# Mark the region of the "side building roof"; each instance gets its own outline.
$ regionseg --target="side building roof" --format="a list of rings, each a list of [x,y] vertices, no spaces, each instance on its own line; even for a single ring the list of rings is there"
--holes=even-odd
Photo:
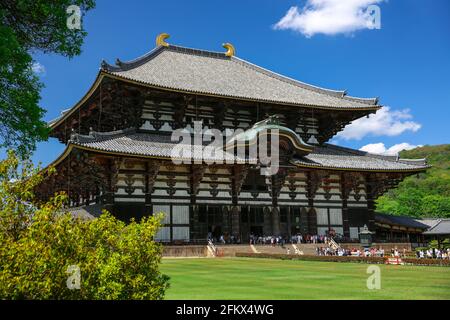
[[[424,231],[424,235],[450,235],[450,219],[440,219],[440,221],[438,222],[428,230],[425,233]]]
[[[426,230],[429,226],[414,218],[405,216],[397,216],[380,213],[375,213],[375,220],[377,223],[396,226],[411,228]]]

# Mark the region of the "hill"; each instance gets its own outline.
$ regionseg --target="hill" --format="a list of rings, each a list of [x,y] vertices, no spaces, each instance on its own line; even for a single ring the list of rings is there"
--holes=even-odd
[[[399,184],[398,188],[389,191],[377,200],[377,211],[397,215],[404,215],[416,217],[446,217],[450,218],[450,143],[445,145],[425,146],[399,153],[401,158],[427,158],[429,164],[433,166],[425,173],[408,177],[404,181]]]

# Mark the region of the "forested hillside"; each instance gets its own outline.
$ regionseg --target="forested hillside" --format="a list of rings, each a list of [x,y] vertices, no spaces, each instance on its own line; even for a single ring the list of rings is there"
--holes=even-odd
[[[391,190],[377,200],[377,211],[397,215],[405,215],[417,217],[450,217],[450,144],[445,145],[425,146],[407,151],[403,151],[399,154],[401,158],[426,158],[433,167],[426,172],[406,178],[395,190]]]

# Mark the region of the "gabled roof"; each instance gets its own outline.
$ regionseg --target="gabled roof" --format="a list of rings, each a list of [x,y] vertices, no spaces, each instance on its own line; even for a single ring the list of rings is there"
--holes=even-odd
[[[234,56],[228,57],[223,53],[200,50],[171,45],[167,47],[161,45],[140,58],[127,62],[117,61],[115,66],[102,62],[102,71],[115,76],[140,83],[177,91],[192,93],[276,103],[309,106],[317,106],[340,109],[378,109],[378,99],[374,98],[368,99],[351,97],[346,95],[346,91],[338,91],[325,89],[292,79],[260,67]]]
[[[427,235],[450,235],[450,219],[442,219],[438,222],[428,230],[423,234]]]
[[[297,155],[302,156],[308,154],[313,150],[313,146],[306,144],[298,134],[292,130],[279,124],[278,116],[275,115],[256,123],[249,129],[234,136],[225,143],[225,150],[228,150],[237,146],[246,146],[257,143],[258,138],[264,135],[270,135],[275,134],[280,137],[284,137],[288,139],[294,150]]]
[[[401,216],[396,216],[385,214],[379,213],[375,213],[375,221],[379,223],[390,225],[406,227],[411,228],[421,229],[424,230],[428,229],[428,225],[425,224],[421,222],[421,221],[411,217]]]

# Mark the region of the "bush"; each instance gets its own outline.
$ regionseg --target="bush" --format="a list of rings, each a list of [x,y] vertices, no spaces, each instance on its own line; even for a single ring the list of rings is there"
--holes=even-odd
[[[0,299],[163,299],[168,285],[168,277],[160,273],[159,266],[163,248],[153,240],[160,225],[160,216],[144,218],[140,223],[133,221],[127,224],[116,219],[106,212],[100,218],[88,221],[75,218],[69,213],[63,212],[62,206],[66,199],[64,194],[56,194],[49,202],[37,204],[32,190],[48,175],[54,173],[53,169],[38,173],[29,162],[20,163],[21,173],[17,172],[19,162],[13,153],[9,153],[8,158],[0,163]]]

